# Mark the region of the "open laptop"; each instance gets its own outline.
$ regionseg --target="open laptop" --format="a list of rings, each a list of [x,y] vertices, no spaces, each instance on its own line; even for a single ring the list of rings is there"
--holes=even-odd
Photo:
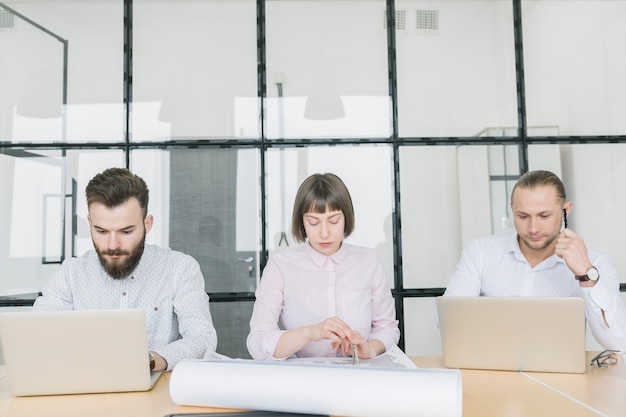
[[[476,297],[447,296],[436,299],[443,353],[444,365],[449,368],[459,368],[572,373],[584,373],[586,368],[586,331],[584,299],[577,297]]]
[[[98,310],[35,312],[10,312],[0,313],[0,337],[8,374],[9,389],[13,395],[18,396],[138,391],[150,390],[161,373],[150,372],[147,339],[145,312],[139,309],[126,310]]]

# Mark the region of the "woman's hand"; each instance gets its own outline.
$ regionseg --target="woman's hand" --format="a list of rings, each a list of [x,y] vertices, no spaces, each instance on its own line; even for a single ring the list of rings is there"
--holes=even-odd
[[[358,332],[353,332],[352,339],[345,338],[338,347],[338,349],[342,355],[347,356],[352,356],[353,351],[351,347],[355,344],[357,347],[357,354],[359,358],[364,359],[369,359],[377,356],[375,349],[370,346],[370,343],[363,338]]]
[[[351,328],[343,321],[335,316],[327,319],[317,324],[305,327],[305,332],[309,341],[319,341],[329,339],[334,350],[336,350],[343,340],[347,338],[349,333],[353,332]]]
[[[284,333],[279,340],[274,353],[274,357],[285,357],[301,349],[310,342],[317,342],[323,340],[330,340],[332,349],[339,354],[345,356],[352,356],[352,345],[356,343],[358,357],[364,359],[372,358],[384,352],[386,347],[378,340],[371,340],[368,342],[359,332],[352,329],[342,320],[335,316],[322,320],[322,322],[316,324],[290,330]]]
[[[309,335],[310,341],[318,341],[326,339],[331,340],[331,348],[343,356],[352,356],[352,345],[356,343],[358,358],[371,358],[376,356],[376,352],[359,332],[352,329],[342,320],[337,317],[331,317],[319,323],[309,327]]]

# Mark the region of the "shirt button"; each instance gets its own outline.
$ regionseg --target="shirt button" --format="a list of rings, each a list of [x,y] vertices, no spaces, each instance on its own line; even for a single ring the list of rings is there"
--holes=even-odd
[[[158,311],[158,306],[156,306],[152,309],[155,311]]]
[[[124,292],[123,291],[122,296],[126,296],[127,294],[128,293]]]

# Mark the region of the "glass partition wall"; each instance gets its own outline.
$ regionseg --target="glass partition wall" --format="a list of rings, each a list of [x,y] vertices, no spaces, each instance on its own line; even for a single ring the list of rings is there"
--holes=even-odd
[[[146,240],[194,255],[202,267],[219,338],[218,352],[247,359],[245,344],[255,291],[268,256],[297,245],[291,234],[291,211],[298,184],[313,172],[334,172],[343,178],[353,195],[357,226],[349,242],[374,248],[385,265],[402,332],[400,346],[410,355],[440,354],[433,298],[442,294],[463,248],[471,239],[512,229],[509,199],[513,183],[527,169],[549,169],[562,176],[574,205],[569,224],[594,249],[608,254],[626,283],[626,263],[617,240],[626,223],[620,213],[626,169],[626,1],[578,0],[448,0],[444,1],[342,0],[249,0],[157,1],[153,0],[34,1],[0,1],[0,92],[0,306],[29,306],[62,261],[91,249],[84,189],[91,176],[111,166],[128,167],[148,181],[151,197],[149,209],[156,221]]]

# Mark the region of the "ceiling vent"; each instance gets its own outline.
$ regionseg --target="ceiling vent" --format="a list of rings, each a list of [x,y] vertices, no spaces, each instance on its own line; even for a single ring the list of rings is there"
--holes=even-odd
[[[10,29],[14,27],[14,15],[8,11],[3,9],[0,9],[0,30],[6,29]]]
[[[395,25],[396,31],[406,32],[407,27],[406,23],[407,17],[406,10],[395,10]],[[383,30],[387,30],[387,14],[386,9],[383,13]]]
[[[419,33],[428,34],[434,34],[438,33],[439,27],[439,10],[431,10],[417,9],[415,15],[416,20],[415,23],[415,28]]]

